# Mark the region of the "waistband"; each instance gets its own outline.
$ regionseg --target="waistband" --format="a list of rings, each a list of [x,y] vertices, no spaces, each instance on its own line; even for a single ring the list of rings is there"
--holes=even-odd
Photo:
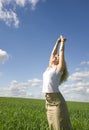
[[[59,92],[57,93],[46,93],[45,96],[47,98],[55,98],[60,97],[61,93]]]

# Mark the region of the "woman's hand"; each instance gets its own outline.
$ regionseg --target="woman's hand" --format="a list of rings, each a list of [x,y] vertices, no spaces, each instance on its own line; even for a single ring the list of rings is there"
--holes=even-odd
[[[68,39],[65,38],[61,35],[60,38],[61,42],[63,43]]]

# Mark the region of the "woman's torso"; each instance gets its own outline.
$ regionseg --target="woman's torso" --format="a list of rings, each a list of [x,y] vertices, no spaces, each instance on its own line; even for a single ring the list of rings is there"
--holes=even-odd
[[[46,70],[43,74],[43,90],[41,90],[45,93],[51,93],[49,94],[54,93],[58,93],[59,92],[58,85],[59,87],[61,77],[63,73],[62,71],[60,72],[58,72],[56,66],[55,66],[51,68],[47,68]]]

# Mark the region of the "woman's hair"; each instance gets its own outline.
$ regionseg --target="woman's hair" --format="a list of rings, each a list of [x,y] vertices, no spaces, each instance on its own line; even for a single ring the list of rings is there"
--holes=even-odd
[[[67,66],[65,60],[64,61],[64,68],[63,73],[61,77],[60,84],[61,84],[67,80],[69,73],[68,74]]]

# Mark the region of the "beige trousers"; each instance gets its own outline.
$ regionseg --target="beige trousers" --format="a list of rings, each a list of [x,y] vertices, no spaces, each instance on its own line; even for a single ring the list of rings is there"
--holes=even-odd
[[[72,130],[71,123],[70,122],[69,115],[65,100],[64,99],[62,95],[61,94],[60,92],[59,95],[58,95],[55,97],[50,97],[52,98],[46,97],[46,108],[47,112],[46,110],[47,114],[47,117],[50,130]]]

